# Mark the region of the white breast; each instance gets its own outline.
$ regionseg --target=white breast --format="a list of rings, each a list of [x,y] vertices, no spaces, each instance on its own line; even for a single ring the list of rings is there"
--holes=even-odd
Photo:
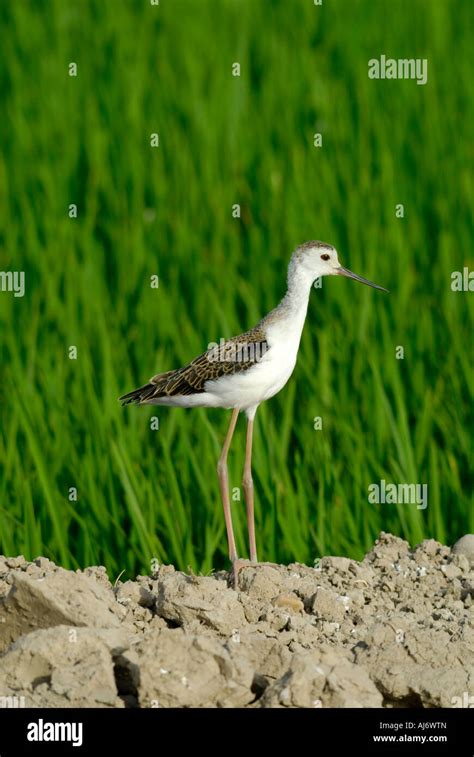
[[[279,392],[286,383],[291,375],[295,365],[301,334],[302,324],[298,318],[291,322],[276,322],[268,326],[266,337],[269,349],[253,367],[240,373],[224,376],[214,381],[208,381],[205,386],[207,394],[218,397],[223,407],[238,407],[243,410],[255,406]]]
[[[209,407],[236,408],[247,411],[248,418],[252,418],[258,405],[263,401],[275,395],[286,384],[294,369],[302,331],[306,315],[309,295],[312,279],[310,275],[300,271],[299,276],[294,275],[291,286],[279,306],[261,321],[260,325],[264,330],[267,343],[269,348],[254,366],[243,371],[225,375],[205,383],[205,391],[192,395],[159,398],[154,401],[158,404],[188,407],[205,406]]]

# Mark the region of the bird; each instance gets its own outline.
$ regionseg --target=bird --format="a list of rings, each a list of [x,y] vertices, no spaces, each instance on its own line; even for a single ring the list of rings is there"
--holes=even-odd
[[[308,307],[310,293],[315,281],[325,276],[340,276],[352,279],[384,292],[389,291],[340,265],[337,249],[332,245],[321,241],[312,240],[299,245],[292,253],[288,267],[287,290],[281,302],[252,328],[238,336],[209,345],[207,350],[183,367],[157,374],[149,382],[119,398],[123,404],[174,406],[187,408],[207,407],[231,410],[230,422],[217,465],[217,471],[226,529],[231,572],[236,589],[239,571],[244,567],[258,564],[254,516],[254,488],[252,476],[252,444],[255,415],[260,404],[277,394],[286,384],[294,369]],[[230,502],[227,459],[239,412],[245,413],[247,421],[245,459],[242,484],[245,499],[250,560],[239,559],[234,535]]]

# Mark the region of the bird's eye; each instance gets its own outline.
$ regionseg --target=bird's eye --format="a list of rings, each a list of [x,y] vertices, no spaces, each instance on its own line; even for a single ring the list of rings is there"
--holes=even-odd
[[[326,261],[330,259],[330,255],[328,254],[322,254],[321,257],[322,260]]]

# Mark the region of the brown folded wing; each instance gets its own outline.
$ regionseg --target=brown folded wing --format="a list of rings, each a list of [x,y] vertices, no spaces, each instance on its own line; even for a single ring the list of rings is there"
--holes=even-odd
[[[264,329],[257,327],[216,347],[205,352],[180,369],[159,374],[150,379],[149,383],[120,398],[126,404],[133,402],[144,403],[160,397],[190,395],[205,392],[206,381],[215,380],[226,375],[241,373],[254,366],[268,350]]]

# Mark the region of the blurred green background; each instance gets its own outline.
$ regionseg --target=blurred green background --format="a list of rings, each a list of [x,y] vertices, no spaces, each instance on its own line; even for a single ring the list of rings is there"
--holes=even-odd
[[[449,0],[324,0],[320,8],[309,0],[165,0],[155,7],[146,0],[12,0],[0,3],[1,64],[0,69],[0,269],[26,272],[26,296],[0,292],[0,553],[48,556],[67,568],[104,563],[112,574],[149,571],[152,558],[203,571],[227,565],[226,542],[215,468],[229,415],[219,410],[121,407],[116,398],[160,371],[181,366],[213,342],[252,327],[284,294],[287,262],[294,246],[314,237],[337,245],[342,264],[392,290],[389,296],[345,280],[328,279],[312,294],[297,366],[288,386],[257,413],[254,454],[258,545],[261,559],[308,562],[328,553],[360,557],[382,528],[415,543],[429,536],[450,543],[474,527],[471,493],[473,293],[451,291],[451,272],[473,266],[472,179],[472,3]],[[398,58],[428,58],[428,82],[368,80],[367,61],[382,54]],[[429,506],[368,504],[367,485],[380,481],[429,484]],[[244,423],[241,417],[229,460],[231,487],[240,487],[244,450]],[[245,503],[233,502],[239,550],[246,554]],[[78,219],[68,217],[69,204],[78,204]],[[150,429],[150,416],[159,417],[160,431]],[[150,134],[159,133],[159,148],[150,147]],[[241,204],[241,219],[231,217],[234,203]],[[67,75],[70,62],[77,63],[78,77]],[[232,63],[240,62],[241,77],[232,76]],[[312,144],[315,132],[322,133],[323,147]],[[159,275],[159,289],[150,288],[150,276]],[[323,417],[323,430],[313,430],[316,416]],[[405,218],[394,215],[398,203],[404,204]],[[69,360],[69,346],[77,346],[77,360]],[[395,359],[396,346],[404,347],[404,360]],[[77,501],[68,499],[71,486],[77,488]]]

